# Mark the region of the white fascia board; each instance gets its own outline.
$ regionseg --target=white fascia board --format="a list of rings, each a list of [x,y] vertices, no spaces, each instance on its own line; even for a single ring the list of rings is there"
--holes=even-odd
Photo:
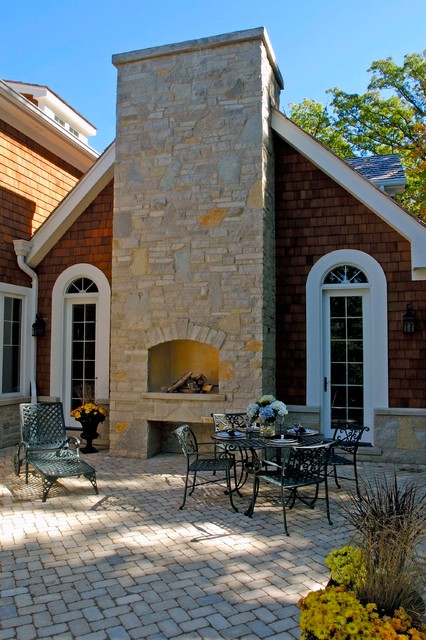
[[[40,109],[5,83],[0,80],[0,118],[19,131],[84,173],[90,168],[99,156],[98,152],[78,139],[49,117]]]
[[[77,130],[82,132],[87,138],[96,135],[96,128],[90,124],[80,116],[71,108],[49,91],[46,96],[38,98],[39,102],[49,108],[55,114],[63,118],[63,119]]]
[[[35,268],[95,198],[107,185],[114,178],[115,148],[115,141],[107,149],[91,169],[78,183],[35,233],[31,240],[31,248],[27,256],[26,263],[33,268]]]
[[[83,133],[87,137],[94,136],[97,130],[92,124],[57,95],[52,92],[47,86],[42,86],[10,81],[6,81],[6,84],[20,94],[26,93],[31,95],[37,100],[39,108],[43,111],[47,109],[61,116],[70,124]]]
[[[401,235],[411,243],[412,276],[414,280],[424,279],[426,268],[426,227],[402,208],[391,198],[336,155],[320,142],[307,133],[281,113],[275,110],[272,113],[271,125],[273,130],[284,140],[308,159],[316,166],[368,208]]]

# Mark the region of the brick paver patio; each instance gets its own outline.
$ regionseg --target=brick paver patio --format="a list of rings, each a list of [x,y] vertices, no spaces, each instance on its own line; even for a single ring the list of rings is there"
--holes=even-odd
[[[260,499],[252,520],[242,514],[250,499],[250,486],[246,485],[243,497],[235,499],[240,513],[234,513],[218,484],[197,489],[182,512],[178,508],[182,499],[184,462],[182,455],[160,455],[148,460],[113,458],[105,451],[84,458],[97,468],[99,493],[96,497],[89,482],[83,478],[62,479],[52,488],[46,504],[41,502],[41,481],[32,474],[29,485],[12,473],[13,449],[0,450],[2,520],[1,524],[0,639],[28,640],[45,638],[51,640],[206,639],[278,640],[300,638],[297,601],[303,595],[326,584],[329,576],[323,560],[331,549],[349,542],[350,532],[339,504],[354,483],[345,482],[339,491],[330,481],[333,528],[328,525],[322,500],[311,510],[300,503],[287,515],[291,537],[284,536],[279,504]],[[394,466],[374,462],[360,463],[361,477],[393,472]],[[398,477],[414,479],[419,485],[425,481],[425,467],[396,467]]]

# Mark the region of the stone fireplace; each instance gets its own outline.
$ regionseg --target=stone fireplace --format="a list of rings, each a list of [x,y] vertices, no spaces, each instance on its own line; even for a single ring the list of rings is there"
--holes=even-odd
[[[198,430],[211,429],[210,413],[242,410],[264,390],[275,391],[274,222],[272,140],[269,124],[271,108],[278,106],[281,77],[264,28],[254,30],[117,55],[112,59],[118,70],[118,86],[112,286],[110,436],[112,454],[146,457],[168,448],[170,430],[185,421]],[[188,371],[204,374],[213,386],[211,393],[167,393],[164,389]]]

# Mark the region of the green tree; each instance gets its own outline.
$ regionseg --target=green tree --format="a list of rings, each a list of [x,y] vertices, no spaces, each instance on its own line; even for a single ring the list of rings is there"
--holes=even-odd
[[[351,94],[336,88],[326,91],[331,97],[329,108],[316,101],[305,99],[301,104],[290,104],[290,118],[342,157],[374,155],[393,153],[398,154],[405,169],[408,183],[405,192],[397,197],[400,203],[417,215],[426,219],[426,50],[421,53],[408,54],[404,58],[404,62],[400,67],[390,58],[373,62],[369,70],[371,77],[367,92],[363,94]]]

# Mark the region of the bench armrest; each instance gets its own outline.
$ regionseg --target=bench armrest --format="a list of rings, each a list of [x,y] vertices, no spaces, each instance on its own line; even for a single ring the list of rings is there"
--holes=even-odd
[[[76,451],[76,454],[79,458],[80,453],[79,450],[81,443],[80,439],[77,437],[73,436],[69,436],[67,439],[67,445],[72,444]]]

